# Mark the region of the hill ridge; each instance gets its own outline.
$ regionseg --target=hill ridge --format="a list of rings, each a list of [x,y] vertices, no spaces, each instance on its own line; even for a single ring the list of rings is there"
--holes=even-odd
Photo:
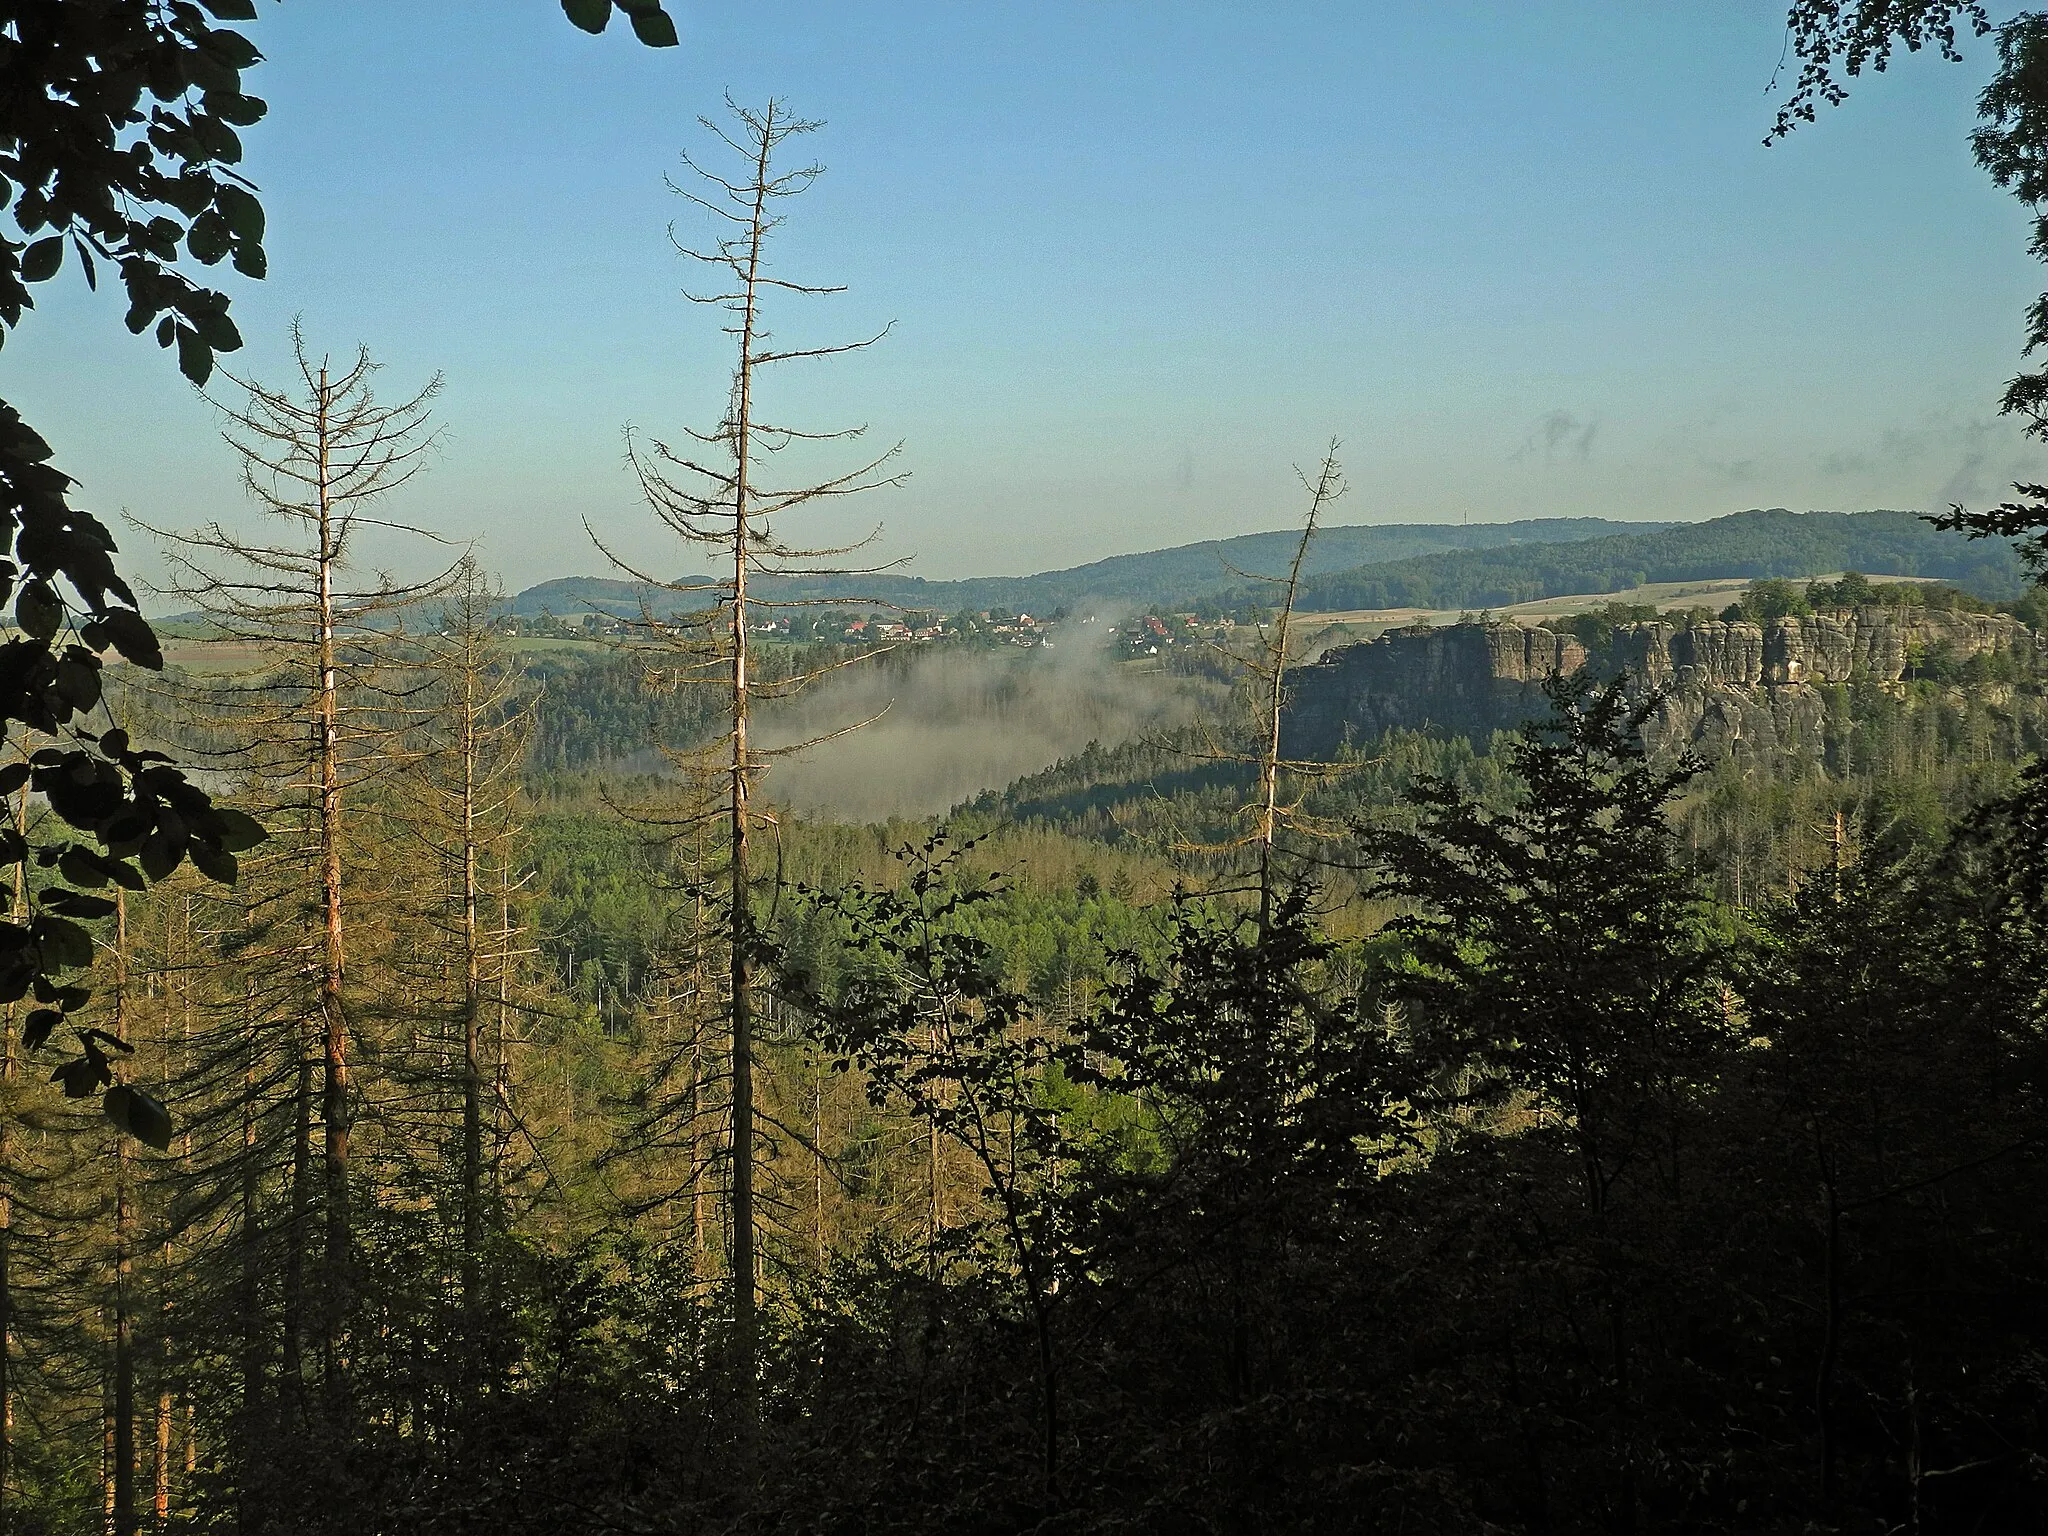
[[[2010,598],[2024,586],[2023,567],[2009,543],[1936,530],[1917,513],[1884,509],[1853,513],[1767,508],[1689,523],[1626,524],[1602,519],[1532,519],[1480,525],[1368,524],[1322,529],[1310,549],[1300,603],[1305,611],[1484,608],[1572,594],[1623,591],[1645,583],[1711,579],[1815,576],[1845,569],[1948,580],[1988,598]],[[903,575],[764,579],[758,588],[764,596],[881,602],[945,612],[1003,607],[1043,613],[1082,605],[1174,608],[1267,606],[1272,592],[1241,572],[1283,568],[1299,534],[1272,530],[1124,555],[1032,575],[935,580]],[[658,589],[615,578],[565,576],[527,588],[509,602],[514,614],[633,613],[647,600],[659,611],[689,605]]]
[[[789,580],[789,589],[945,609],[1001,605],[1054,607],[1080,599],[1139,602],[1193,600],[1240,585],[1245,572],[1285,568],[1300,532],[1282,528],[1114,555],[1072,566],[1026,574],[947,578],[895,575]],[[1312,573],[1336,571],[1461,550],[1547,545],[1673,527],[1675,523],[1594,518],[1537,518],[1485,523],[1377,523],[1320,528],[1306,568]],[[662,606],[662,590],[623,578],[566,575],[527,587],[510,599],[513,613],[531,616],[548,607],[557,613],[636,611],[644,595]],[[683,575],[678,583],[705,579]]]

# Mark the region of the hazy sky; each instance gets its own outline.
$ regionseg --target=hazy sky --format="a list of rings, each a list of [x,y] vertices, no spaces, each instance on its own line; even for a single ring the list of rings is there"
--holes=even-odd
[[[716,419],[730,362],[714,316],[685,304],[666,226],[702,230],[663,182],[727,91],[750,103],[774,93],[828,126],[808,143],[830,171],[789,213],[784,270],[852,289],[781,317],[784,339],[834,340],[896,322],[872,353],[786,375],[770,398],[775,413],[902,440],[913,481],[817,534],[875,520],[927,576],[1017,572],[1288,523],[1298,511],[1289,468],[1338,435],[1355,488],[1337,521],[1455,521],[1555,515],[1694,519],[1764,505],[1851,510],[1985,500],[2040,460],[1994,412],[2041,270],[2024,255],[2023,211],[1969,162],[1966,139],[1992,50],[1975,42],[1962,66],[1911,57],[1782,146],[1762,148],[1783,39],[1783,0],[1411,3],[671,1],[684,45],[661,53],[572,30],[551,0],[263,0],[251,86],[272,104],[249,147],[270,214],[270,279],[226,277],[248,345],[236,365],[276,377],[294,312],[318,346],[373,349],[393,393],[443,371],[443,451],[393,510],[470,538],[512,585],[602,568],[580,520],[665,571],[696,564],[661,545],[620,464],[626,422],[659,432]],[[89,295],[67,275],[0,356],[0,390],[47,431],[92,508],[173,523],[247,516],[210,414],[150,343],[126,335],[117,294]]]

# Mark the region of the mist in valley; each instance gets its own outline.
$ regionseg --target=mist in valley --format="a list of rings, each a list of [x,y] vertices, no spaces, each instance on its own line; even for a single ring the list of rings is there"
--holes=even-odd
[[[787,749],[879,715],[873,723],[777,760],[766,778],[768,798],[814,818],[855,821],[940,814],[984,789],[1000,787],[1099,741],[1109,745],[1181,724],[1223,706],[1227,692],[1212,682],[1126,666],[1114,658],[1105,628],[1094,628],[1088,641],[1077,641],[1069,627],[1052,646],[982,651],[936,648],[900,651],[830,675],[793,699],[762,706],[756,735],[767,750]]]

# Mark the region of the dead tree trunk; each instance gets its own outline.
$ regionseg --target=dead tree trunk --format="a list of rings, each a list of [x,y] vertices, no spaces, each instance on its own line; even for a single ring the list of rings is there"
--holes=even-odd
[[[785,695],[817,674],[782,679],[764,688],[754,666],[752,635],[759,610],[779,606],[758,597],[754,579],[800,570],[823,574],[819,562],[850,550],[796,548],[779,534],[778,518],[803,506],[900,482],[902,476],[883,473],[895,448],[838,477],[791,488],[770,483],[764,466],[793,442],[856,436],[861,431],[808,433],[764,419],[757,394],[764,369],[775,363],[859,350],[880,337],[845,345],[792,349],[775,346],[763,324],[763,301],[770,293],[823,294],[840,291],[771,276],[764,258],[770,235],[782,220],[776,206],[810,186],[822,168],[776,169],[777,153],[786,141],[815,129],[772,100],[758,113],[733,104],[734,132],[704,123],[742,162],[732,177],[706,171],[684,156],[706,191],[675,190],[716,221],[721,236],[707,249],[677,248],[719,274],[720,290],[690,298],[725,309],[737,350],[726,416],[713,432],[689,434],[698,447],[679,452],[656,440],[647,452],[629,436],[629,452],[645,496],[662,521],[680,537],[717,558],[722,575],[707,583],[661,582],[606,551],[619,567],[671,594],[710,592],[716,601],[708,613],[694,600],[673,606],[694,612],[658,614],[650,603],[644,624],[691,658],[676,673],[721,686],[727,730],[711,753],[681,753],[719,804],[694,819],[719,824],[723,847],[730,1101],[727,1124],[731,1160],[727,1203],[734,1377],[741,1421],[750,1425],[757,1414],[759,1267],[757,1252],[755,1034],[756,970],[766,949],[757,914],[751,838],[762,816],[754,801],[770,756],[753,741],[755,701]]]
[[[114,1373],[112,1399],[112,1528],[115,1536],[134,1536],[138,1526],[135,1499],[136,1451],[134,1441],[135,1417],[134,1336],[131,1289],[134,1236],[134,1189],[129,1137],[115,1137],[114,1290]],[[115,945],[115,1035],[127,1039],[126,1002],[127,940],[125,899],[117,887]]]
[[[460,1282],[465,1329],[474,1341],[483,1327],[487,1176],[483,1126],[487,1062],[485,1022],[489,968],[497,966],[501,1034],[511,947],[511,846],[517,830],[517,780],[531,717],[527,708],[515,708],[513,676],[504,665],[493,614],[501,595],[470,560],[459,564],[436,633],[426,639],[423,742],[414,759],[418,833],[435,858],[419,902],[421,924],[445,936],[434,968],[434,986],[445,988],[454,1033],[459,1033],[455,1064],[439,1059],[431,1069],[444,1085],[453,1076],[459,1121],[453,1160],[461,1229]],[[502,936],[488,934],[481,924],[485,873],[495,867],[501,879],[505,919]],[[478,1383],[476,1350],[471,1348],[462,1367],[464,1395],[472,1397]]]
[[[349,1211],[348,1034],[342,995],[344,971],[339,683],[336,649],[335,568],[339,555],[335,526],[333,389],[328,366],[322,361],[313,395],[312,449],[318,554],[315,564],[317,675],[316,697],[318,825],[322,943],[320,991],[324,1065],[322,1111],[326,1217],[325,1265],[327,1293],[323,1309],[322,1371],[330,1390],[335,1383],[337,1335],[349,1309],[351,1220]]]
[[[345,1395],[346,1333],[354,1308],[351,1193],[351,1030],[347,1009],[347,844],[349,791],[382,768],[382,754],[364,749],[364,736],[389,734],[354,705],[362,669],[380,666],[389,627],[377,621],[403,605],[439,594],[447,575],[399,587],[380,577],[357,585],[351,553],[356,534],[367,527],[419,533],[366,515],[366,506],[410,480],[434,439],[425,424],[438,379],[398,405],[379,404],[370,385],[377,367],[363,350],[342,369],[310,355],[295,327],[291,340],[299,379],[284,389],[228,375],[241,397],[221,406],[225,437],[242,459],[245,489],[288,533],[272,543],[231,533],[217,523],[188,534],[159,533],[182,594],[208,614],[219,638],[253,644],[269,669],[261,684],[211,702],[246,734],[247,778],[301,818],[304,860],[291,877],[305,882],[306,925],[276,961],[297,950],[312,982],[301,1048],[319,1063],[316,1095],[311,1060],[303,1059],[286,1286],[286,1375],[299,1375],[302,1329],[316,1340],[322,1384],[333,1406]],[[316,1187],[321,1225],[318,1284],[308,1307],[305,1265]],[[320,1169],[311,1169],[310,1118],[317,1104]]]
[[[1337,455],[1339,444],[1332,440],[1314,476],[1295,470],[1310,499],[1304,525],[1286,576],[1235,573],[1277,589],[1277,611],[1271,625],[1258,621],[1254,645],[1244,648],[1218,643],[1212,646],[1241,677],[1249,697],[1250,741],[1227,742],[1213,739],[1195,756],[1248,768],[1255,778],[1254,795],[1239,810],[1247,829],[1227,841],[1213,844],[1182,842],[1176,846],[1185,853],[1242,857],[1249,849],[1261,934],[1271,931],[1282,874],[1282,832],[1290,828],[1326,837],[1343,834],[1342,825],[1318,825],[1302,811],[1301,797],[1283,801],[1283,780],[1326,778],[1345,771],[1345,766],[1287,760],[1283,755],[1286,687],[1296,605],[1306,556],[1322,516],[1347,489]],[[1244,890],[1241,867],[1233,869],[1230,890]]]

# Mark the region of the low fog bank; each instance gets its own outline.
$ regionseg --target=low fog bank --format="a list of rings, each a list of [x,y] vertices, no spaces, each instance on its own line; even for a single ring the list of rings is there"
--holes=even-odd
[[[777,761],[767,776],[767,797],[812,817],[860,822],[939,814],[984,789],[998,788],[1099,741],[1109,745],[1184,723],[1220,701],[1221,690],[1190,678],[1125,669],[1097,645],[1076,644],[1071,627],[1051,647],[990,652],[932,648],[895,654],[822,679],[799,698],[765,708],[755,736],[764,748],[786,746],[832,732],[888,709],[875,724]]]

